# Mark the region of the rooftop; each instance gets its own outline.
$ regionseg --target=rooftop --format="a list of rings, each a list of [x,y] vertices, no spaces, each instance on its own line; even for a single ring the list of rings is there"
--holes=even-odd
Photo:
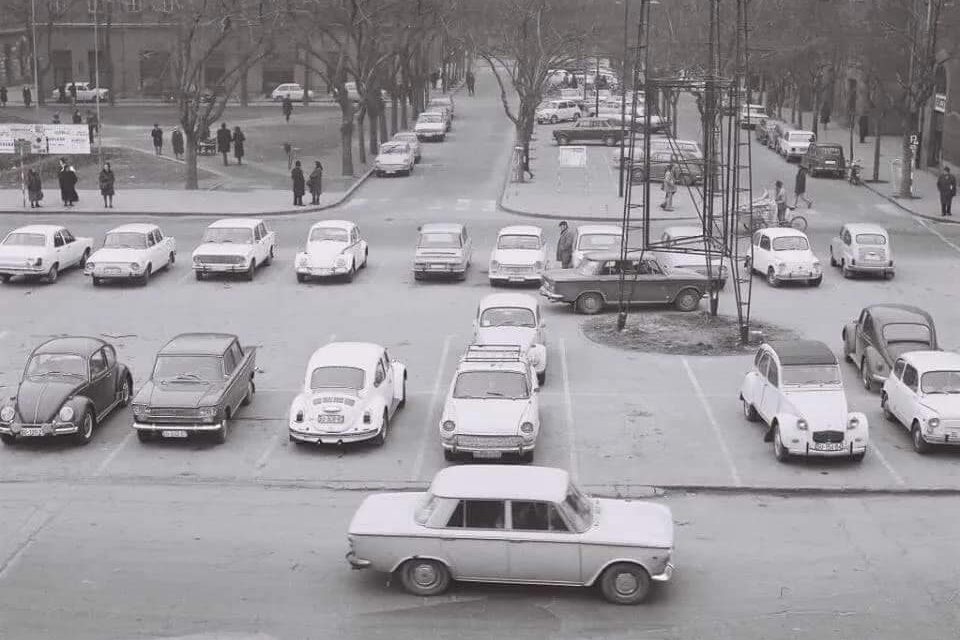
[[[813,340],[774,341],[767,344],[776,352],[782,366],[798,365],[837,365],[837,359],[835,355],[825,343]]]
[[[421,233],[460,233],[463,229],[464,225],[460,223],[428,223],[423,225],[419,228]]]
[[[905,353],[901,356],[918,369],[921,373],[930,370],[960,370],[960,353],[949,351],[937,351],[927,350],[925,351],[914,351]]]
[[[332,220],[323,220],[315,223],[311,226],[311,230],[318,228],[334,228],[350,230],[356,225],[351,221],[331,219]]]
[[[933,327],[933,321],[931,316],[925,311],[917,307],[911,305],[897,304],[877,304],[866,307],[874,321],[882,325],[894,323],[916,323],[927,324]]]
[[[848,223],[844,226],[854,235],[862,233],[879,234],[884,236],[888,236],[886,229],[879,225],[870,223]]]
[[[64,228],[59,225],[35,224],[37,225],[29,225],[15,229],[14,232],[21,233],[26,233],[43,234],[45,235],[54,233]]]
[[[262,219],[244,218],[224,218],[216,221],[209,225],[210,228],[247,228],[252,229],[262,222]]]
[[[537,308],[538,303],[536,298],[528,294],[520,293],[505,292],[489,294],[482,298],[479,304],[480,310],[495,307],[514,307],[534,309]]]
[[[87,357],[108,343],[98,338],[77,336],[79,337],[64,337],[54,338],[47,341],[38,346],[33,353],[43,354],[66,353],[79,355]]]
[[[528,500],[550,502],[563,502],[569,483],[569,474],[561,469],[532,466],[484,465],[463,465],[445,468],[436,474],[431,484],[430,491],[435,496],[448,498]]]
[[[622,231],[620,226],[612,225],[580,225],[576,228],[579,235],[590,234],[611,234],[622,235]]]
[[[367,370],[372,370],[384,350],[382,346],[373,343],[359,342],[332,342],[317,349],[310,358],[308,365],[309,371],[322,366],[354,366],[361,367]]]
[[[121,225],[110,230],[106,233],[148,233],[158,228],[157,224],[147,223],[131,223],[127,224]]]
[[[498,235],[529,235],[542,236],[543,231],[540,227],[531,225],[510,225],[512,226],[503,227],[498,233]]]
[[[159,353],[167,355],[171,354],[190,355],[222,355],[233,341],[237,339],[235,335],[218,333],[186,333],[176,336],[162,347]]]

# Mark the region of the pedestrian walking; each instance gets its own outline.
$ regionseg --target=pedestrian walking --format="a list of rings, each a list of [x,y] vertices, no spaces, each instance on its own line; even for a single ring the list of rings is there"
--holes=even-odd
[[[303,199],[305,191],[305,180],[303,171],[301,167],[301,161],[297,160],[291,174],[293,192],[294,200],[293,204],[296,206],[304,206]]]
[[[71,82],[69,89],[71,104],[75,104],[77,99],[77,88],[75,83]]]
[[[320,196],[322,192],[322,180],[323,168],[321,163],[318,159],[315,163],[315,167],[309,176],[308,181],[308,186],[312,199],[311,204],[316,205],[320,204]]]
[[[293,105],[292,101],[289,96],[285,96],[282,101],[282,112],[285,118],[285,122],[289,122],[291,115],[293,111]]]
[[[0,86],[0,107],[6,107],[8,100],[8,91],[6,86]]]
[[[113,208],[113,198],[115,194],[115,175],[109,162],[106,162],[103,168],[100,172],[98,181],[101,194],[104,200],[104,208]]]
[[[27,185],[28,197],[30,202],[31,208],[41,208],[40,202],[43,198],[42,183],[40,175],[33,167],[28,170],[26,181]]]
[[[429,79],[430,78],[431,85],[433,89],[436,89],[440,78],[440,71],[435,70],[430,73]]]
[[[58,97],[57,101],[61,104],[67,104],[67,92],[65,84],[61,84],[57,89],[58,93]]]
[[[156,122],[151,131],[151,136],[156,155],[162,155],[163,138],[163,131]]]
[[[55,124],[61,124],[61,117],[59,111],[58,111],[53,114],[52,119],[52,123]]]
[[[182,160],[183,158],[185,146],[184,143],[184,138],[183,134],[178,127],[175,127],[172,132],[171,137],[172,150],[177,160]]]
[[[813,201],[807,198],[805,194],[806,190],[806,181],[808,173],[808,170],[805,166],[801,165],[798,169],[795,179],[795,185],[794,189],[795,195],[795,199],[793,207],[795,209],[801,199],[806,203],[808,209],[813,206]]]
[[[525,150],[523,147],[519,147],[520,151],[521,169],[522,172],[521,177],[528,175],[531,180],[534,178],[534,175],[530,169],[530,165],[529,146]]]
[[[824,130],[827,130],[830,121],[832,109],[832,105],[828,102],[824,102],[821,107],[820,116],[821,125],[822,123]]]
[[[232,139],[234,150],[234,155],[237,160],[238,165],[242,164],[242,159],[244,155],[245,147],[244,149],[245,136],[241,130],[240,126],[235,126],[233,132]]]
[[[562,221],[559,223],[560,235],[557,246],[556,255],[557,262],[560,262],[562,268],[566,269],[572,267],[572,257],[574,241],[574,233],[570,230],[567,221]]]
[[[672,164],[668,164],[664,174],[662,185],[662,189],[665,195],[663,203],[661,203],[660,208],[666,211],[673,211],[673,199],[677,190],[676,181]]]
[[[467,71],[466,73],[465,80],[469,95],[474,97],[475,93],[475,77],[472,71]]]
[[[81,113],[79,109],[75,109],[72,116],[72,124],[83,124],[83,118]]]
[[[91,146],[94,144],[95,139],[95,135],[99,127],[99,123],[95,113],[92,111],[88,110],[86,120],[88,128],[89,141]]]
[[[61,193],[63,203],[65,207],[73,207],[79,199],[76,189],[76,185],[78,182],[78,177],[74,168],[68,162],[65,157],[60,160],[60,168],[58,174],[58,181]]]
[[[23,100],[25,107],[30,107],[32,102],[32,93],[29,87],[25,86],[22,90],[22,94]]]
[[[859,136],[859,142],[862,144],[866,142],[866,138],[868,134],[869,122],[868,116],[864,114],[859,116],[858,120]]]
[[[220,129],[218,129],[216,138],[217,144],[217,151],[222,155],[223,163],[225,166],[229,165],[228,156],[231,150],[231,143],[232,137],[226,123],[222,123]]]
[[[941,213],[942,216],[952,216],[951,208],[953,199],[956,195],[957,189],[957,182],[955,177],[948,166],[944,166],[940,176],[939,176],[936,184],[940,195]]]
[[[778,180],[775,183],[775,194],[774,199],[776,206],[778,223],[782,225],[785,221],[787,206],[787,195],[782,181]]]

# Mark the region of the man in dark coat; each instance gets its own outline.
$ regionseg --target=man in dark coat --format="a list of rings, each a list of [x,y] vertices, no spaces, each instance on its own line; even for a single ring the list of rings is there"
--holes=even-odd
[[[98,182],[101,194],[103,198],[105,208],[113,208],[113,198],[115,194],[115,175],[109,162],[106,162],[98,177]]]
[[[858,120],[859,136],[859,141],[861,144],[865,142],[868,134],[869,122],[868,116],[864,114],[859,116]]]
[[[40,202],[43,198],[42,181],[38,172],[34,168],[28,169],[27,180],[27,187],[31,208],[40,208],[41,206]]]
[[[560,233],[560,237],[558,241],[556,253],[556,259],[561,263],[561,267],[565,269],[572,267],[572,258],[574,238],[574,232],[570,230],[566,221],[559,222]]]
[[[62,83],[58,88],[58,102],[64,105],[67,101],[66,85]]]
[[[99,127],[99,123],[96,114],[92,111],[88,110],[86,120],[88,128],[89,141],[91,146],[95,143],[95,135]]]
[[[288,122],[293,111],[293,105],[292,101],[289,96],[285,96],[282,101],[282,112],[285,118],[285,121]]]
[[[305,180],[303,171],[301,167],[301,162],[297,160],[291,174],[294,200],[293,204],[296,206],[304,206],[303,199],[305,191]]]
[[[952,216],[951,208],[952,206],[952,199],[956,196],[957,186],[956,177],[952,174],[949,167],[944,166],[943,170],[937,181],[937,187],[940,196],[941,212],[941,216]]]
[[[60,162],[60,169],[58,173],[58,181],[64,206],[71,207],[79,200],[76,190],[76,185],[78,181],[78,177],[73,167],[68,164],[64,157]]]
[[[161,128],[155,123],[153,128],[151,131],[151,136],[156,155],[162,155],[163,137],[163,132]]]
[[[22,90],[23,101],[25,107],[30,107],[32,100],[32,95],[31,91],[29,87],[25,86]]]
[[[71,82],[69,89],[71,103],[75,105],[77,98],[77,88],[75,83]]]
[[[236,157],[238,164],[242,164],[242,160],[245,150],[244,146],[245,140],[245,135],[241,130],[240,126],[235,126],[232,138],[234,149],[234,156]]]
[[[321,163],[318,159],[315,163],[315,167],[308,179],[308,185],[312,198],[312,204],[317,206],[320,202],[320,196],[322,192],[322,180],[323,168]]]
[[[8,100],[8,91],[6,86],[0,86],[0,107],[6,107]]]
[[[217,139],[217,151],[223,156],[223,162],[225,166],[229,164],[228,157],[231,150],[231,143],[232,137],[226,123],[222,123],[220,129],[217,130],[216,141]]]
[[[175,158],[179,160],[183,159],[184,149],[185,151],[184,137],[179,128],[175,127],[171,135],[171,139],[172,147]]]
[[[79,109],[75,109],[72,116],[72,124],[83,124],[83,118]]]
[[[806,188],[806,181],[808,172],[807,168],[802,165],[798,167],[798,171],[795,178],[795,186],[794,190],[795,194],[795,201],[793,207],[795,209],[801,199],[806,203],[808,209],[812,206],[813,202],[805,196]]]
[[[466,86],[468,90],[468,94],[471,96],[475,95],[475,77],[472,71],[467,71],[465,76],[465,80]]]

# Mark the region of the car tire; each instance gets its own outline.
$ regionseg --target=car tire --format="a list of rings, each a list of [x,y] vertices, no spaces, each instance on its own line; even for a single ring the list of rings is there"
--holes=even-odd
[[[255,384],[252,379],[248,380],[247,391],[241,403],[242,406],[249,406],[251,403],[256,390]]]
[[[549,119],[549,123],[552,124],[556,124],[559,122],[558,118],[554,113]]]
[[[98,287],[102,285],[102,279],[98,277],[94,276],[92,278],[92,283],[94,287]]]
[[[651,587],[651,580],[648,572],[641,566],[626,562],[617,562],[606,568],[600,578],[600,590],[605,599],[613,604],[628,605],[638,604],[648,597]]]
[[[0,440],[4,445],[11,446],[16,443],[16,437],[11,434],[0,434]]]
[[[530,450],[518,456],[521,463],[530,464],[534,462],[534,450]]]
[[[425,558],[415,558],[405,561],[399,571],[402,584],[405,590],[416,596],[425,597],[440,595],[450,587],[451,577],[448,567],[439,561]]]
[[[766,278],[768,285],[775,288],[780,286],[780,282],[775,273],[774,269],[771,267],[767,269]]]
[[[698,290],[691,288],[687,288],[680,291],[674,301],[674,305],[677,310],[685,312],[690,312],[694,311],[699,307],[701,295]]]
[[[143,430],[138,430],[136,431],[138,439],[141,443],[146,443],[151,442],[155,439],[153,431]]]
[[[561,146],[567,145],[569,142],[568,136],[561,135],[557,136],[556,140],[558,145]]]
[[[743,411],[745,419],[750,422],[758,422],[760,419],[760,417],[754,406],[746,401],[747,400],[741,398],[743,407]]]
[[[221,422],[221,426],[216,431],[212,432],[212,439],[215,444],[224,444],[227,440],[229,428],[229,415],[225,415]]]
[[[401,397],[398,403],[397,408],[398,410],[403,408],[406,406],[407,394],[407,377],[406,372],[403,378],[401,392]]]
[[[424,274],[420,272],[414,272],[414,277],[415,281],[422,281],[424,278]]]
[[[581,114],[577,111],[575,111],[572,116],[572,120],[575,122],[579,120],[581,116]]]
[[[381,425],[381,428],[375,437],[371,441],[376,447],[382,447],[385,443],[388,435],[389,425],[389,418],[387,410],[384,408]]]
[[[273,263],[275,255],[273,246],[271,246],[267,257],[264,261],[264,266],[269,266]]]
[[[886,280],[890,280],[894,279],[895,275],[895,271],[888,271],[884,272],[884,277]]]
[[[775,425],[773,432],[773,436],[774,454],[777,461],[783,463],[789,462],[790,454],[786,447],[782,443],[779,427]]]
[[[132,381],[129,376],[125,376],[121,384],[117,398],[119,402],[118,406],[122,408],[129,406],[132,398]]]
[[[540,372],[537,373],[537,375],[538,385],[542,387],[545,383],[547,377],[547,373],[545,369],[544,371]]]
[[[842,260],[840,266],[842,274],[845,279],[852,279],[854,274],[853,274],[852,270],[847,267],[845,260]]]
[[[152,274],[152,265],[148,264],[144,272],[138,279],[137,284],[142,287],[146,286],[148,283]]]
[[[919,454],[924,455],[930,452],[932,448],[930,444],[925,441],[922,436],[922,432],[919,424],[915,422],[912,427],[911,432],[912,444],[915,452]]]
[[[860,368],[860,378],[865,390],[872,393],[874,385],[872,380],[870,377],[868,367],[868,361],[866,357],[861,359]]]
[[[449,462],[454,462],[460,460],[460,454],[453,451],[449,449],[444,449],[444,459]]]
[[[600,313],[603,309],[604,305],[603,297],[597,293],[585,293],[578,297],[575,304],[575,309],[580,313],[588,315],[592,315]]]
[[[170,252],[168,256],[168,262],[166,266],[168,269],[173,267],[176,261],[176,256],[175,252]]]
[[[253,281],[255,276],[256,268],[256,263],[255,259],[250,262],[247,270],[243,273],[245,281]]]
[[[0,283],[6,284],[10,281],[11,277],[11,275],[7,274],[0,274]]]
[[[205,277],[204,273],[201,271],[195,271],[195,279],[198,281],[203,281]]]
[[[350,268],[344,278],[347,283],[351,283],[353,280],[356,272],[355,265],[352,261]]]
[[[83,270],[90,255],[90,249],[85,250],[81,257],[81,258],[77,265],[79,269]]]
[[[885,419],[892,422],[896,422],[896,416],[890,411],[888,403],[888,397],[886,393],[882,392],[881,397],[880,405],[882,414]]]
[[[50,268],[46,275],[45,274],[44,279],[48,284],[52,284],[57,281],[59,273],[58,264],[56,263],[50,266]]]
[[[307,282],[308,277],[304,274],[297,273],[299,274],[296,274],[297,282],[302,284],[303,283]]]
[[[87,445],[92,439],[95,426],[95,419],[91,410],[89,408],[85,410],[81,420],[79,430],[74,436],[74,440],[77,445]]]

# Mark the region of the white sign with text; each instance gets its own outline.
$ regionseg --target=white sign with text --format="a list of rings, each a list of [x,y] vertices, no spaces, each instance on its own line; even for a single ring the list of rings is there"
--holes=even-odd
[[[13,154],[18,152],[16,145],[16,140],[26,140],[30,142],[30,153],[38,155],[85,155],[91,153],[91,149],[88,126],[84,124],[6,124],[0,124],[0,154]]]

